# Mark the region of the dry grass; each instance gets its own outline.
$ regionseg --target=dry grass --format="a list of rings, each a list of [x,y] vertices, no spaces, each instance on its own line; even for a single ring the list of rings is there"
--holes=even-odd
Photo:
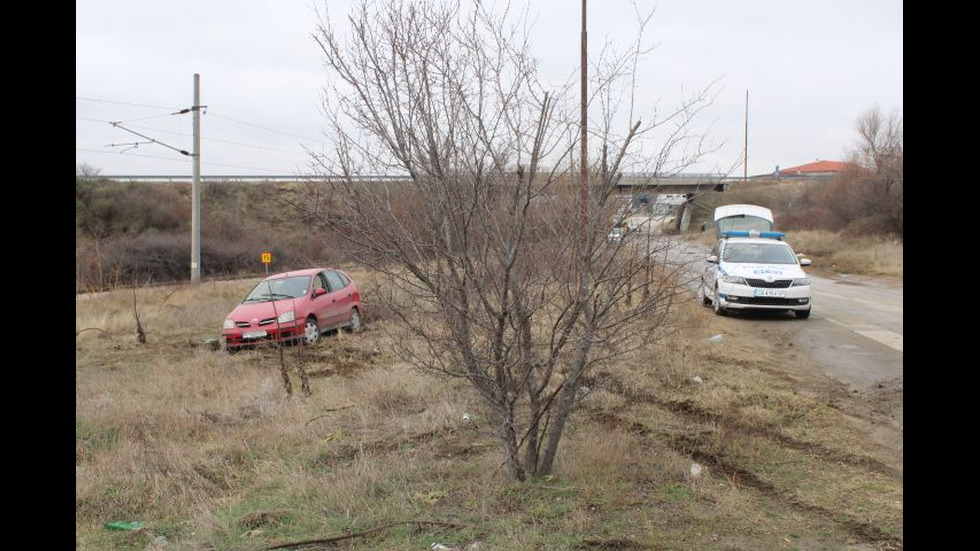
[[[795,231],[789,237],[796,252],[801,253],[814,260],[814,266],[840,273],[887,276],[903,279],[904,273],[903,267],[904,245],[902,241],[879,237],[855,237],[827,231]]]
[[[516,485],[505,478],[487,414],[476,397],[458,381],[436,378],[414,371],[391,352],[399,329],[379,320],[360,333],[325,338],[314,349],[286,348],[286,359],[316,373],[313,397],[286,399],[279,377],[277,353],[262,350],[229,355],[200,346],[252,283],[240,282],[140,291],[139,299],[149,337],[147,346],[136,346],[131,311],[132,294],[123,291],[76,302],[76,328],[99,327],[76,338],[76,544],[78,549],[145,548],[154,535],[165,535],[175,549],[257,549],[276,543],[358,531],[398,520],[438,520],[466,526],[462,529],[398,527],[355,542],[362,549],[424,549],[434,540],[452,545],[482,540],[491,549],[726,549],[836,548],[855,542],[882,542],[857,534],[846,522],[854,519],[877,530],[885,545],[902,532],[902,483],[851,458],[866,457],[865,440],[819,397],[801,392],[772,369],[776,359],[766,343],[739,336],[733,320],[715,318],[693,304],[675,320],[690,330],[665,348],[642,350],[594,375],[593,389],[570,426],[554,477]],[[106,521],[145,520],[148,531],[139,533],[106,532]],[[703,462],[706,473],[692,481],[688,470],[692,461]],[[717,332],[727,336],[722,343],[708,343],[703,338]],[[696,374],[706,382],[698,387],[689,381]]]

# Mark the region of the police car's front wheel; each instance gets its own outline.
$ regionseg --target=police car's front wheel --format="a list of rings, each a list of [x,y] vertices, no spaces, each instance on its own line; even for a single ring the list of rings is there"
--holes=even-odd
[[[700,295],[701,295],[701,299],[702,305],[707,306],[711,305],[712,303],[711,299],[707,295],[704,279],[702,277],[701,283],[698,290]]]
[[[726,309],[721,306],[720,294],[717,285],[716,285],[714,293],[714,297],[712,303],[713,309],[715,314],[719,316],[726,316]]]
[[[794,315],[795,315],[797,319],[807,319],[810,317],[811,309],[806,309],[808,310],[794,310]]]

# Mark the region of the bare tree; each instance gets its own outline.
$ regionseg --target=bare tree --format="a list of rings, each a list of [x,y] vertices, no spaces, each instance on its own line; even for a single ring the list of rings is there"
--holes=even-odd
[[[101,173],[101,169],[98,168],[91,165],[86,162],[83,162],[76,166],[76,178],[89,179],[97,179]]]
[[[885,173],[893,170],[895,163],[900,161],[903,156],[904,144],[904,125],[903,118],[900,112],[895,110],[887,114],[882,113],[880,106],[876,105],[860,115],[857,122],[857,129],[859,136],[859,141],[855,150],[858,162],[867,169],[877,173]]]
[[[904,123],[901,111],[894,110],[887,114],[883,113],[880,106],[876,105],[860,115],[857,122],[859,140],[853,152],[854,160],[867,172],[860,175],[855,185],[861,186],[858,194],[861,199],[860,211],[863,216],[871,216],[878,220],[878,225],[899,235],[903,235],[904,223]]]
[[[388,293],[382,297],[413,338],[402,343],[403,355],[421,369],[467,380],[488,405],[509,476],[518,479],[551,472],[570,416],[584,394],[589,369],[666,334],[672,307],[685,292],[678,286],[682,268],[669,261],[664,241],[612,243],[605,239],[616,218],[628,216],[614,192],[625,166],[658,169],[669,156],[631,154],[632,149],[657,129],[667,130],[663,148],[699,147],[700,138],[689,133],[690,118],[709,101],[705,90],[652,124],[633,121],[617,126],[613,108],[627,98],[608,89],[629,75],[629,55],[596,63],[593,99],[604,104],[596,142],[601,145],[587,183],[590,192],[586,218],[579,217],[578,182],[561,162],[575,146],[574,99],[565,87],[547,91],[536,79],[537,62],[528,53],[527,21],[487,10],[481,2],[464,8],[457,2],[364,2],[348,17],[349,31],[341,34],[325,17],[315,35],[334,83],[326,89],[324,106],[335,150],[313,157],[322,182],[310,185],[310,195],[295,205],[350,242],[358,258],[387,278]],[[398,183],[364,175],[399,176]]]

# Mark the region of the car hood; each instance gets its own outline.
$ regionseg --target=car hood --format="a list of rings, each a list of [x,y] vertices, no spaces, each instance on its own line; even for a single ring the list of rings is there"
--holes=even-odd
[[[235,321],[241,321],[255,323],[264,319],[273,318],[287,311],[294,310],[297,299],[282,299],[277,301],[255,302],[243,303],[237,306],[227,317]]]
[[[722,262],[720,265],[722,270],[725,275],[731,275],[739,277],[757,279],[770,279],[774,280],[783,279],[801,278],[807,276],[797,264],[762,264],[728,263]]]

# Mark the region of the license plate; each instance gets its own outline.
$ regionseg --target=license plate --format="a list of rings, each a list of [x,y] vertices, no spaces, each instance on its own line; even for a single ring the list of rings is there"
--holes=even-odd
[[[754,296],[759,297],[785,297],[786,291],[778,289],[754,289]]]
[[[246,332],[242,335],[244,339],[252,339],[263,338],[267,336],[267,331],[263,330],[255,331]]]

